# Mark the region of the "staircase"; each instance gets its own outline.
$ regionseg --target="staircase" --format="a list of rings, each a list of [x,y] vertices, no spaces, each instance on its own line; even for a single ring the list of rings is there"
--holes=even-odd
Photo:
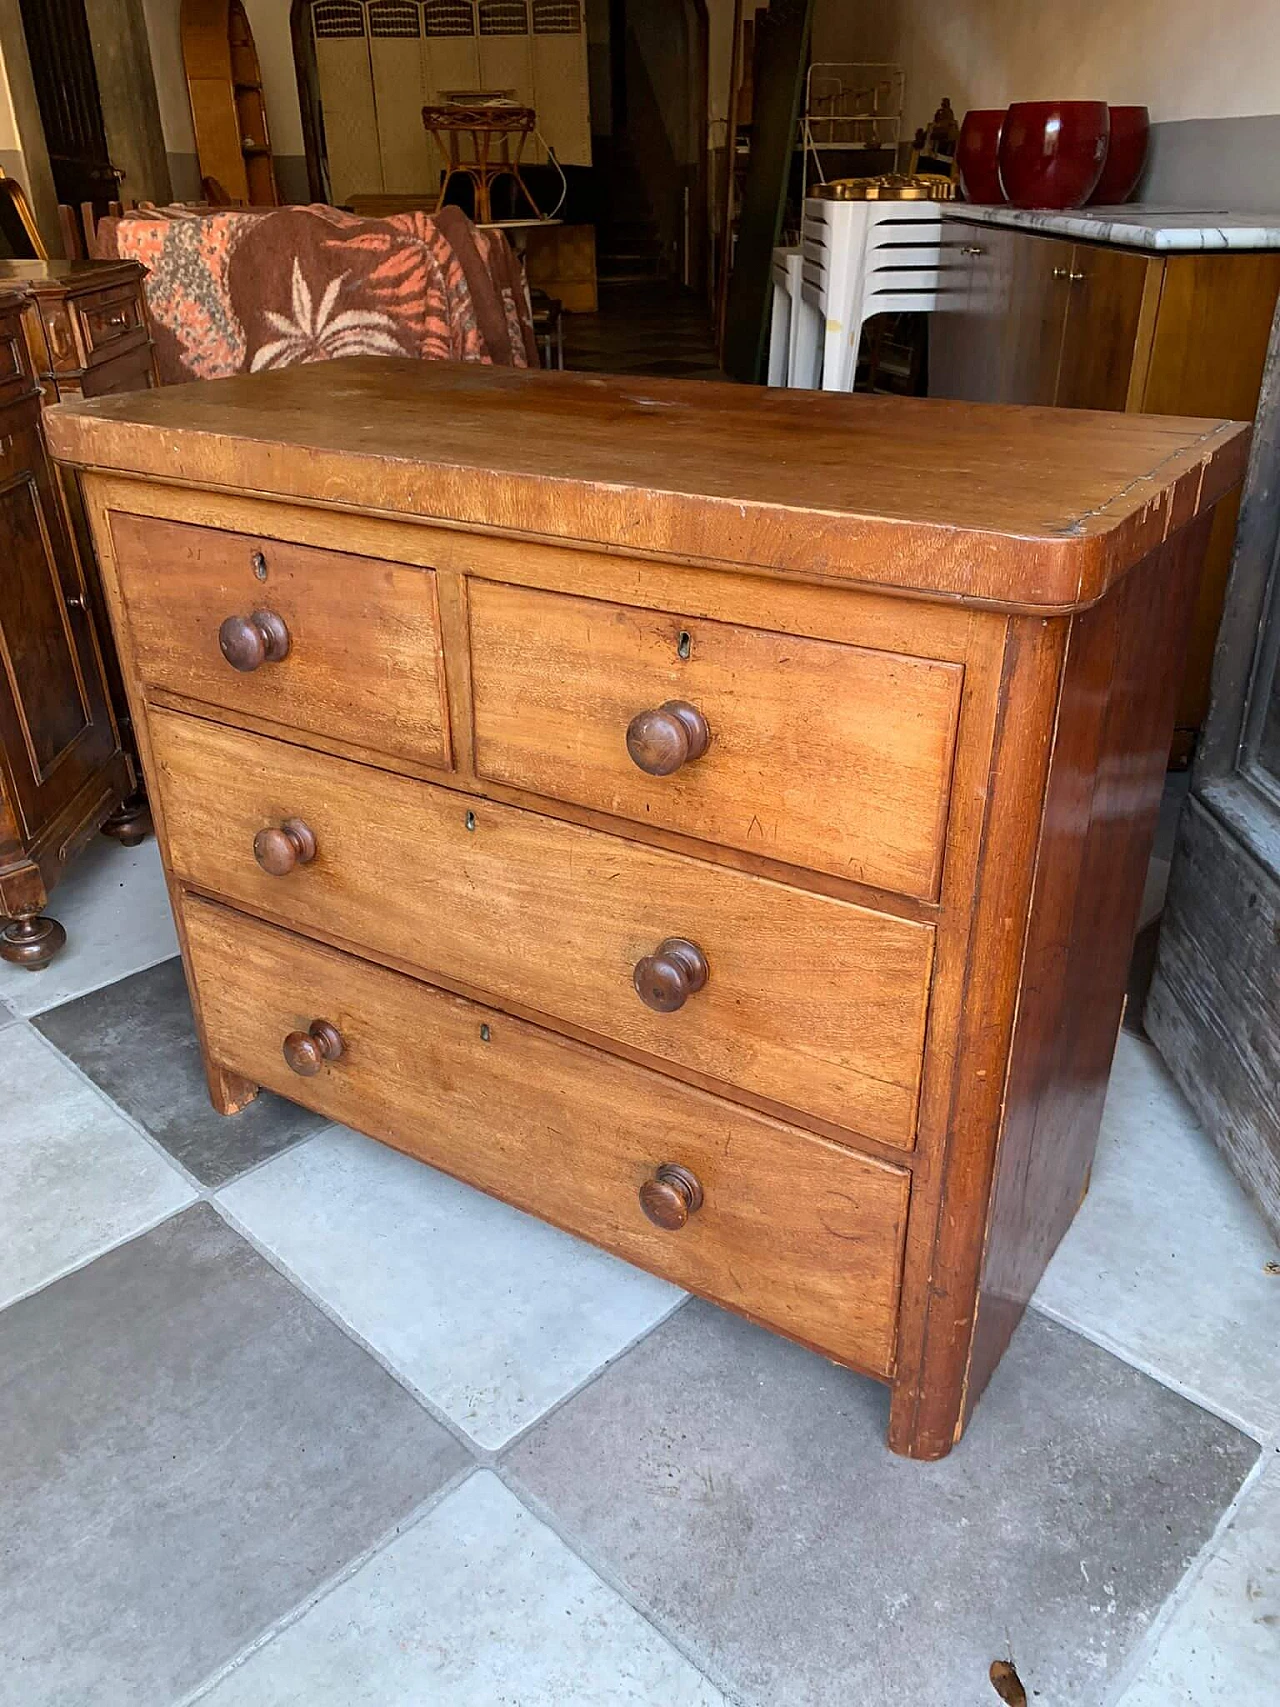
[[[596,223],[597,276],[601,284],[652,282],[670,274],[644,180],[627,137],[622,135],[593,138],[593,157],[598,170],[599,196]]]

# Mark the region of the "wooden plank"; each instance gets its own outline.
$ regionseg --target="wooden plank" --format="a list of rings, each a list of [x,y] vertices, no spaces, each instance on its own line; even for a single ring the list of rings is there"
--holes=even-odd
[[[907,1174],[479,1006],[196,899],[181,902],[197,986],[215,1056],[248,1078],[408,1152],[637,1263],[872,1373],[892,1368],[901,1244],[908,1196]],[[641,1212],[637,1191],[661,1164],[674,1161],[694,1172],[704,1200],[680,1230],[657,1229]],[[341,1031],[344,1054],[313,1077],[300,1078],[285,1065],[281,1040],[323,1016]]]
[[[158,783],[167,798],[171,862],[183,881],[258,910],[304,933],[313,929],[408,962],[425,972],[631,1045],[650,1056],[750,1090],[890,1144],[911,1147],[934,947],[932,928],[445,790],[192,718],[154,710],[150,716]],[[695,940],[707,963],[706,983],[673,1012],[653,1012],[632,985],[637,964],[675,936]],[[303,819],[314,837],[315,856],[281,877],[267,874],[254,859],[255,836],[292,819]]]
[[[1194,513],[1239,483],[1247,450],[1247,429],[1218,422],[968,405],[921,399],[832,396],[691,382],[503,369],[480,365],[355,358],[134,394],[49,411],[48,428],[55,455],[66,461],[238,492],[260,493],[617,548],[1048,612],[1087,605]]]
[[[1144,1025],[1205,1126],[1257,1202],[1273,1231],[1280,1237],[1280,1012],[1280,877],[1258,859],[1194,794],[1184,808],[1159,942],[1157,965],[1144,1014]],[[1259,802],[1254,809],[1261,820],[1265,810]]]

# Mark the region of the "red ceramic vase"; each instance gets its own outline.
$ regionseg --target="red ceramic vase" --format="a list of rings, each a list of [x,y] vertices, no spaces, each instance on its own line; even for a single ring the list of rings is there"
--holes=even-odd
[[[1101,177],[1089,199],[1090,204],[1119,205],[1127,200],[1136,186],[1146,159],[1150,128],[1149,112],[1145,106],[1111,106],[1110,111],[1110,133],[1108,150]]]
[[[989,205],[1003,203],[1006,198],[999,178],[998,152],[1007,109],[971,109],[965,115],[960,129],[956,157],[963,192],[966,200],[972,203]]]
[[[1008,108],[998,153],[1000,178],[1008,201],[1017,207],[1063,209],[1084,206],[1103,171],[1110,133],[1110,111],[1104,102],[1016,102]]]

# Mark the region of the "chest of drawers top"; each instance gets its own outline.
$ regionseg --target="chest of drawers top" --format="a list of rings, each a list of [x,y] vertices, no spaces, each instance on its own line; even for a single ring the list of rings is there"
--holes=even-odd
[[[1241,480],[1248,441],[1237,424],[794,392],[713,384],[509,370],[478,365],[353,358],[94,402],[50,418],[51,446],[59,460],[158,479],[580,543],[637,554],[736,566],[1018,609],[1066,610],[1092,602],[1162,539]]]

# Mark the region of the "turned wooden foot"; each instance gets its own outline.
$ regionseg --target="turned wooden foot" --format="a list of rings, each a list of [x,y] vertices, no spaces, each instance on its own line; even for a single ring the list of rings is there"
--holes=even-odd
[[[145,793],[140,790],[124,801],[105,821],[101,827],[101,833],[116,840],[125,847],[137,846],[152,833],[153,828],[149,804]]]
[[[27,970],[36,971],[46,967],[66,942],[66,932],[59,922],[45,915],[33,915],[12,920],[6,923],[0,933],[0,960]]]

